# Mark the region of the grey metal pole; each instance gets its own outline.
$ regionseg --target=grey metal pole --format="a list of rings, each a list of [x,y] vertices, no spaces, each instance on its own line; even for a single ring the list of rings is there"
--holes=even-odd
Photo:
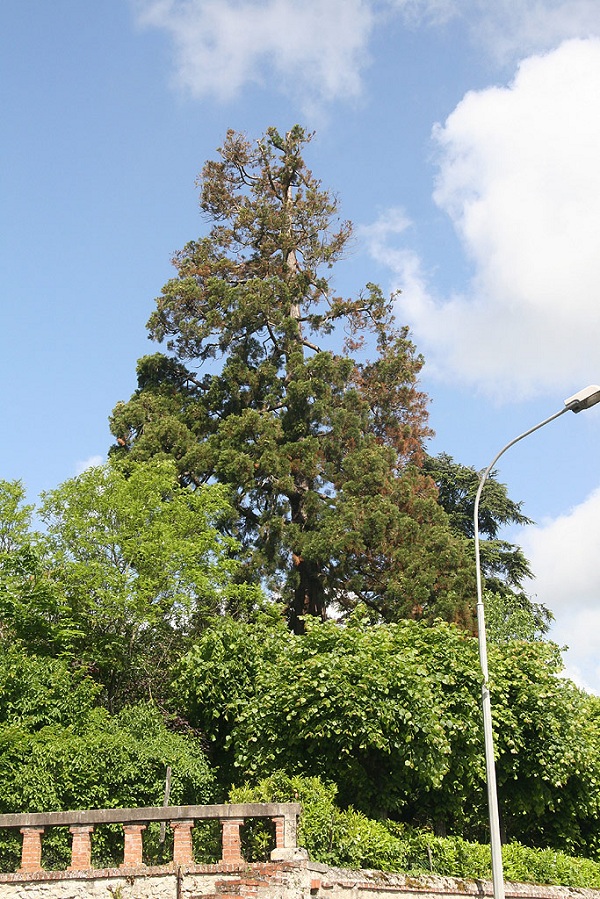
[[[487,650],[480,556],[479,525],[479,504],[484,485],[491,471],[498,460],[510,447],[568,411],[578,413],[600,403],[600,385],[590,385],[564,401],[564,408],[560,410],[506,444],[495,457],[481,476],[474,505],[474,527],[477,591],[477,611],[479,658],[483,677],[482,686],[482,702],[487,789],[490,829],[490,840],[492,860],[493,894],[494,899],[505,899],[495,763],[489,682]]]
[[[474,526],[477,590],[477,615],[479,658],[483,677],[482,686],[482,702],[486,775],[491,847],[493,892],[494,899],[505,899],[504,882],[496,776],[489,681],[487,650],[480,556],[479,525],[479,505],[483,488],[490,473],[499,458],[513,445],[569,410],[576,411],[572,406],[566,404],[564,408],[520,435],[507,444],[494,458],[481,477],[474,505]]]

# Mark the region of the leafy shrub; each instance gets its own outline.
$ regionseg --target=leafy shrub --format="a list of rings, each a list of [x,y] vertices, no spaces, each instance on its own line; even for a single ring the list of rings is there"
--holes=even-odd
[[[233,789],[229,795],[232,802],[300,802],[303,808],[298,835],[298,843],[308,850],[310,857],[316,861],[337,866],[361,868],[374,868],[397,871],[402,870],[404,859],[401,843],[382,823],[369,819],[363,814],[353,809],[341,810],[335,804],[337,789],[334,784],[325,784],[316,777],[289,776],[280,770],[254,786],[247,785]],[[255,826],[253,840],[249,842],[248,849],[254,854],[260,845],[263,858],[270,845],[264,846],[264,830]]]
[[[135,706],[112,718],[104,709],[92,710],[85,725],[77,729],[63,726],[48,726],[32,733],[23,728],[5,727],[0,729],[0,806],[4,812],[40,811],[161,805],[163,797],[166,765],[172,766],[171,797],[173,805],[210,801],[214,779],[198,742],[168,730],[160,714],[150,706]]]
[[[489,879],[491,875],[490,846],[469,842],[457,836],[441,838],[426,830],[420,830],[392,821],[375,821],[352,809],[342,810],[335,805],[336,787],[313,777],[290,776],[280,771],[252,786],[247,784],[231,790],[230,799],[235,802],[300,802],[303,807],[298,837],[299,844],[307,849],[312,860],[334,866],[419,874],[428,873],[470,879]],[[542,884],[555,884],[572,887],[600,887],[600,863],[585,858],[572,858],[563,853],[548,849],[536,849],[517,843],[511,843],[503,847],[505,878],[509,880]],[[264,832],[257,830],[246,851],[264,853]]]
[[[0,680],[0,705],[10,706],[12,723],[0,725],[0,813],[56,811],[74,809],[141,807],[162,804],[166,767],[171,766],[171,800],[173,804],[209,803],[213,797],[214,777],[199,741],[189,736],[171,732],[160,712],[149,703],[132,706],[113,717],[104,709],[92,707],[97,690],[89,679],[83,680],[61,663],[31,659],[33,674],[22,682],[20,693],[12,676]],[[120,825],[96,829],[93,840],[94,864],[103,865],[122,861],[123,833]],[[67,829],[51,828],[43,839],[43,864],[49,868],[65,868],[70,858],[70,836]],[[0,835],[0,869],[16,870],[21,845],[7,832]],[[161,847],[151,832],[145,840],[150,857],[160,857]],[[6,675],[7,665],[0,666],[0,674]],[[67,689],[71,677],[72,690]]]
[[[503,856],[506,879],[547,884],[557,884],[574,887],[600,888],[600,864],[590,859],[570,857],[564,853],[548,849],[537,849],[524,846],[518,843],[512,843],[503,847]]]

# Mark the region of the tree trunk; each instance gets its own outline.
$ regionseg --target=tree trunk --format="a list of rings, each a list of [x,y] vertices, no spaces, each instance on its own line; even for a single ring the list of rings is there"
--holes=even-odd
[[[303,634],[305,629],[303,617],[308,615],[319,617],[322,621],[326,620],[326,603],[323,589],[317,566],[313,563],[307,562],[301,557],[293,555],[293,561],[298,581],[294,591],[294,597],[288,608],[287,615],[290,628],[295,634]]]
[[[305,630],[303,616],[310,615],[318,617],[324,621],[326,617],[326,599],[319,567],[315,562],[305,560],[300,552],[292,552],[292,560],[295,586],[293,597],[288,606],[287,615],[290,628],[295,634],[303,634]],[[310,488],[309,482],[305,481],[296,484],[297,491],[290,499],[292,520],[303,532],[307,527],[307,519],[303,505],[303,497]]]

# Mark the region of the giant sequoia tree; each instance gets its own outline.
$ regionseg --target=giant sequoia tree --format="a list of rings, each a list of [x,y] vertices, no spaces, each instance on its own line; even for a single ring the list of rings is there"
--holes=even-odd
[[[302,155],[310,137],[297,125],[284,138],[273,128],[256,144],[230,130],[216,160],[207,162],[199,179],[201,209],[211,223],[207,234],[175,255],[176,276],[165,285],[148,324],[150,338],[166,343],[167,353],[143,357],[138,364],[138,390],[128,402],[116,405],[110,425],[118,443],[112,452],[138,460],[162,454],[176,459],[182,483],[198,485],[217,480],[230,486],[237,517],[232,526],[248,552],[248,577],[265,579],[286,604],[291,627],[300,632],[306,613],[324,617],[328,604],[346,607],[360,599],[386,618],[440,616],[465,620],[470,584],[463,542],[452,535],[431,478],[421,470],[424,442],[429,434],[425,396],[416,385],[422,362],[404,328],[395,326],[391,304],[373,284],[352,300],[336,296],[326,275],[351,238],[351,225],[337,218],[337,203],[308,170]]]

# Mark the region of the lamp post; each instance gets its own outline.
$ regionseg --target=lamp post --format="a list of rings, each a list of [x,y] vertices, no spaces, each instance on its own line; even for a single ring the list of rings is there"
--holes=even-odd
[[[578,413],[600,402],[600,386],[592,385],[582,390],[565,400],[563,408],[506,444],[494,458],[481,477],[474,504],[474,527],[477,591],[477,615],[479,658],[483,677],[482,684],[482,703],[484,734],[484,742],[492,866],[493,894],[494,899],[505,899],[499,816],[493,738],[484,609],[480,555],[479,528],[479,505],[482,491],[489,474],[500,457],[513,445],[568,411]]]

